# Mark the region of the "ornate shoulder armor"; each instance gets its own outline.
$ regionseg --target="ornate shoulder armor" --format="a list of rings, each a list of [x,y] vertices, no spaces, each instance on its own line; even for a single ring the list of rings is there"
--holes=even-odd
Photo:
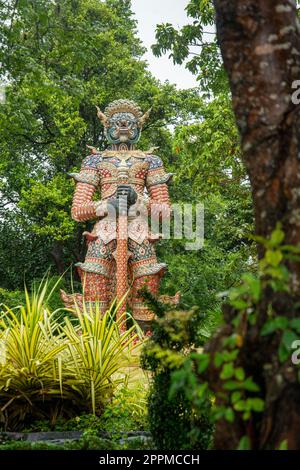
[[[80,173],[70,173],[69,176],[73,177],[75,181],[82,183],[90,184],[96,187],[98,187],[100,181],[100,177],[98,169],[99,164],[104,160],[100,154],[92,154],[84,159],[81,168]]]
[[[174,174],[170,173],[166,173],[165,169],[164,168],[163,163],[160,157],[152,155],[150,155],[146,157],[146,161],[148,162],[149,166],[148,172],[146,180],[146,184],[148,188],[152,186],[165,183],[169,183]]]

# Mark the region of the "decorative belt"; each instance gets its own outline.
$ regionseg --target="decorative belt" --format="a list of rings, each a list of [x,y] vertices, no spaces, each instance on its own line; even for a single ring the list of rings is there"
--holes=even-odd
[[[116,176],[114,177],[106,177],[102,178],[101,183],[104,184],[118,184],[118,177]],[[132,184],[145,185],[145,179],[136,177],[130,177],[128,180],[128,184]]]

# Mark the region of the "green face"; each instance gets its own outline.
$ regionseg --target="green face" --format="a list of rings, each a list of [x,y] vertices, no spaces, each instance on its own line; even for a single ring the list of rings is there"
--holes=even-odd
[[[132,113],[126,112],[119,112],[121,113],[116,113],[110,118],[109,122],[109,126],[106,130],[106,136],[108,140],[111,144],[118,144],[122,143],[129,144],[133,144],[137,143],[140,138],[141,132],[141,128],[140,130],[138,120]]]

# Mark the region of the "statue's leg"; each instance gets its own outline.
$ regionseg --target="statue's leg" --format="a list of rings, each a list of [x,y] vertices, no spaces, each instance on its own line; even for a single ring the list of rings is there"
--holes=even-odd
[[[115,263],[112,254],[116,246],[116,241],[114,240],[106,245],[100,238],[89,242],[86,258],[84,263],[78,263],[77,265],[80,269],[82,273],[82,279],[84,298],[85,303],[87,307],[92,306],[96,303],[99,305],[100,309],[103,314],[107,311],[112,298],[114,294],[111,290],[112,285],[111,281],[113,274]]]
[[[146,289],[155,297],[157,297],[161,278],[166,269],[166,265],[163,263],[158,263],[157,260],[153,244],[146,240],[140,244],[130,239],[129,240],[129,249],[131,253],[130,264],[131,271],[133,282],[131,293],[131,307],[133,316],[145,333],[151,331],[151,325],[155,315],[145,303],[141,290]]]
[[[144,298],[142,292],[143,289],[147,289],[155,298],[158,294],[161,276],[159,273],[154,275],[144,276],[139,278],[134,281],[132,289],[131,303],[132,309],[132,314],[134,318],[145,333],[151,332],[151,325],[155,315],[144,302]]]
[[[108,310],[110,301],[109,282],[108,278],[103,275],[89,272],[85,272],[83,275],[83,287],[84,297],[85,303],[87,307],[95,305],[97,303],[100,309],[103,314]]]

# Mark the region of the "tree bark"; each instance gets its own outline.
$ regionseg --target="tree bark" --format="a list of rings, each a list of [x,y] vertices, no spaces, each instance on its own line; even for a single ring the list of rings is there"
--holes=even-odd
[[[65,272],[65,267],[63,251],[63,246],[62,242],[58,241],[55,241],[52,249],[50,253],[53,259],[58,273],[61,275]]]
[[[295,0],[214,0],[218,38],[230,84],[235,115],[240,134],[244,160],[251,183],[254,207],[256,234],[266,237],[274,230],[277,222],[281,222],[286,236],[285,243],[300,246],[300,107],[292,102],[293,82],[300,79],[300,35]],[[256,413],[249,423],[236,419],[232,425],[221,420],[216,426],[215,447],[224,449],[235,448],[243,436],[247,434],[254,449],[276,449],[283,440],[287,440],[289,449],[300,449],[300,389],[295,368],[288,364],[279,364],[277,358],[278,338],[272,341],[261,338],[258,325],[248,329],[241,355],[241,364],[260,386],[266,406],[263,414]],[[291,273],[290,293],[276,295],[271,291],[265,293],[259,309],[259,325],[265,322],[267,305],[271,302],[276,313],[290,317],[299,316],[299,312],[300,278],[300,262],[290,260],[287,265]],[[226,306],[225,317],[228,323],[207,347],[211,353],[222,350],[222,339],[232,331],[231,322],[234,312]],[[219,375],[216,370],[210,369],[209,380],[216,393],[221,387]],[[263,254],[261,247],[259,255]]]

